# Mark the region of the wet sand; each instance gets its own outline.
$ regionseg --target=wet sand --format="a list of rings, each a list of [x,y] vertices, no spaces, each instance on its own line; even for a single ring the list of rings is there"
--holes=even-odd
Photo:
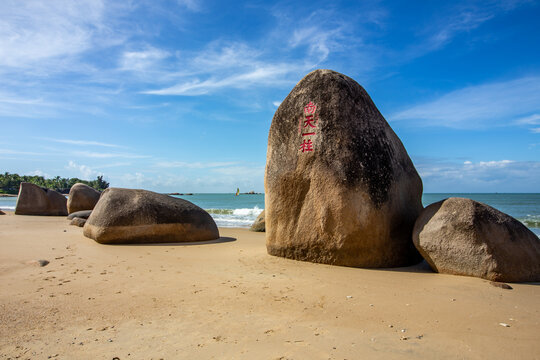
[[[266,255],[264,233],[254,233],[244,229],[220,229],[221,241],[191,244],[139,245],[112,246],[102,245],[82,236],[82,228],[72,226],[62,217],[16,216],[11,212],[0,218],[0,358],[48,359],[213,359],[540,359],[540,284],[511,284],[513,290],[499,288],[482,279],[435,274],[424,264],[408,268],[377,270],[338,267],[294,261]],[[35,260],[51,261],[42,268]]]

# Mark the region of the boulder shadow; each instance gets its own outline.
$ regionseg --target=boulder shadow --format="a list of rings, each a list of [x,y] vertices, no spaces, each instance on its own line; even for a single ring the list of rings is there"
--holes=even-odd
[[[233,242],[237,240],[236,238],[228,237],[222,237],[212,240],[205,241],[185,242],[174,242],[152,243],[143,243],[121,244],[109,244],[112,245],[117,245],[140,246],[187,246],[204,245],[208,245],[224,243]]]
[[[409,266],[392,268],[372,268],[368,270],[380,271],[399,272],[417,273],[434,274],[438,274],[437,272],[433,271],[429,265],[426,260],[423,260],[417,264]]]

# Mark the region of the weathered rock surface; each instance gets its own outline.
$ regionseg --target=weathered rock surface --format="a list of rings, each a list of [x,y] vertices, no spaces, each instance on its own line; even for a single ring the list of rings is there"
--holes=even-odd
[[[434,271],[442,273],[480,277],[489,280],[501,282],[511,282],[540,281],[540,239],[519,221],[485,204],[470,199],[458,198],[450,198],[430,205],[425,208],[417,220],[414,228],[413,239],[415,245]]]
[[[104,244],[141,243],[187,242],[213,240],[219,238],[219,231],[212,217],[204,210],[186,200],[144,190],[109,188],[102,193],[101,197],[84,226],[84,235]]]
[[[265,206],[267,250],[269,254],[300,260],[357,267],[391,267],[404,266],[419,262],[421,258],[412,243],[412,228],[421,209],[422,182],[401,142],[380,113],[365,90],[351,78],[331,70],[315,70],[302,79],[280,105],[273,118],[269,134],[265,180]]]
[[[63,216],[67,215],[66,197],[53,190],[42,188],[36,185],[30,183],[22,182],[20,185],[19,193],[16,205],[15,212],[16,215],[33,215],[56,216]]]
[[[80,211],[74,212],[69,214],[67,217],[68,220],[71,220],[76,217],[84,219],[88,219],[92,212],[92,210],[82,210]]]
[[[77,183],[70,188],[67,204],[68,214],[84,210],[92,210],[98,201],[100,197],[101,193],[93,188],[85,184]]]
[[[83,227],[87,220],[87,219],[76,217],[74,217],[70,223],[70,225],[78,226],[79,227]]]
[[[256,219],[252,225],[250,229],[251,231],[258,232],[265,232],[265,211],[263,210]]]

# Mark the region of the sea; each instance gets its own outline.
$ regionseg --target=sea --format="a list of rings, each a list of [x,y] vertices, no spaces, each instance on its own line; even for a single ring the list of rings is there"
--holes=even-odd
[[[204,209],[213,217],[219,227],[232,227],[249,228],[264,208],[264,194],[241,194],[237,196],[233,193],[202,193],[190,195],[172,195],[176,197],[185,199]],[[487,204],[519,220],[540,237],[540,193],[425,193],[422,198],[423,205],[425,206],[449,197],[466,197]],[[17,197],[0,197],[0,209],[14,211]]]

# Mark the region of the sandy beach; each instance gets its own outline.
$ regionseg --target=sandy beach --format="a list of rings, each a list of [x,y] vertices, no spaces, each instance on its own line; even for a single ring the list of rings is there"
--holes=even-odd
[[[511,284],[512,290],[495,287],[487,281],[475,278],[435,274],[424,264],[406,268],[378,270],[339,267],[294,261],[266,255],[265,233],[254,233],[244,229],[220,228],[221,240],[204,243],[124,246],[106,246],[84,237],[81,228],[72,226],[62,217],[16,216],[12,212],[0,217],[0,359],[11,359],[250,359],[540,359],[540,284]],[[51,262],[42,268],[35,261],[42,259]]]

